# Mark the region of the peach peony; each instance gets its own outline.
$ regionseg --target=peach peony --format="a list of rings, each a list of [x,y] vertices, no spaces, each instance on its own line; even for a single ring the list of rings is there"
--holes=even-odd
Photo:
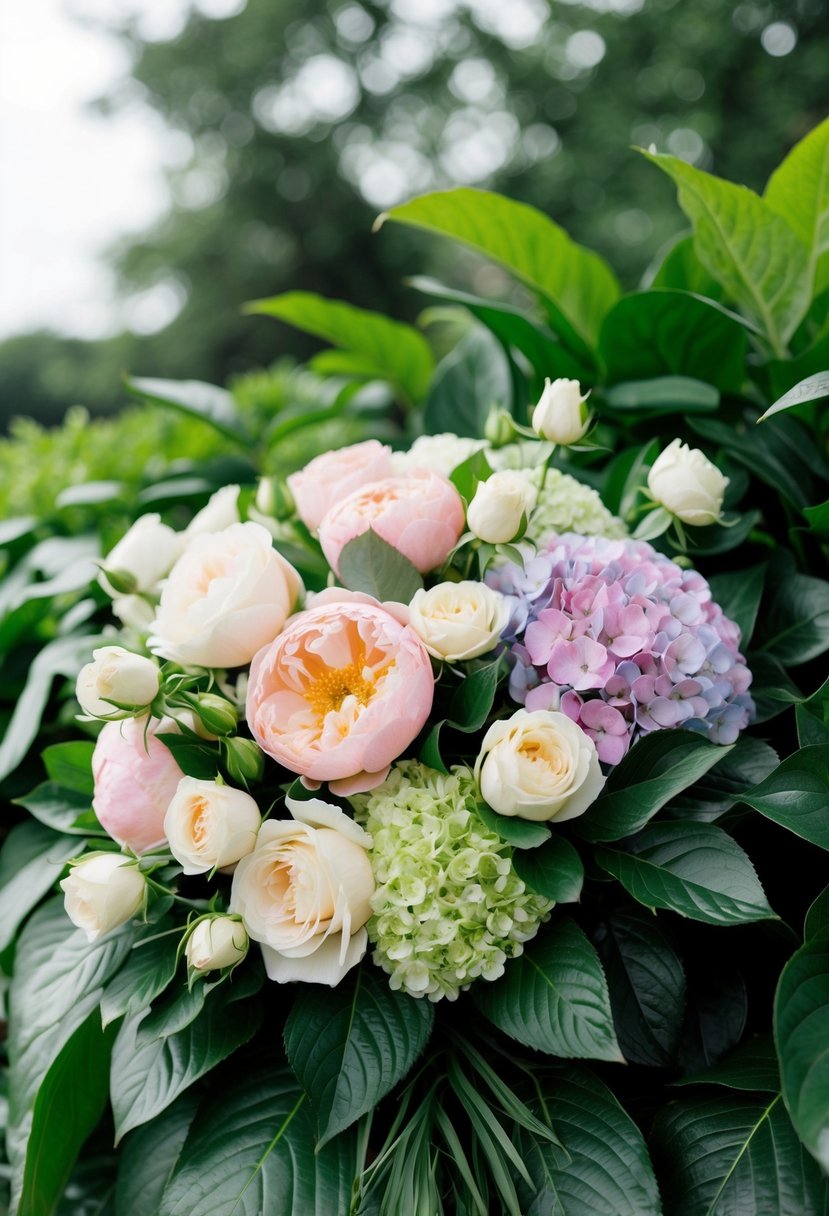
[[[99,734],[93,754],[92,763],[95,790],[92,806],[102,826],[118,843],[140,853],[165,843],[164,816],[184,774],[169,749],[155,736],[157,732],[176,732],[178,728],[171,719],[152,719],[148,729],[145,718],[108,722]]]
[[[375,440],[369,440],[337,450],[325,453],[315,458],[304,468],[288,477],[288,485],[295,501],[297,513],[308,528],[315,531],[328,511],[343,499],[368,483],[389,477],[393,474],[391,449]]]
[[[275,641],[259,651],[252,662],[247,697],[247,722],[261,749],[287,768],[312,782],[329,781],[332,791],[345,795],[370,789],[385,780],[392,761],[406,749],[427,721],[433,698],[433,676],[429,656],[423,643],[402,618],[400,606],[383,606],[367,595],[332,589],[317,596],[313,607],[295,616]]]
[[[416,469],[403,476],[376,481],[343,499],[326,514],[319,527],[319,539],[328,562],[336,572],[341,551],[349,541],[371,529],[406,557],[423,574],[441,565],[457,542],[464,528],[464,510],[462,501],[454,486],[445,478],[428,470]]]

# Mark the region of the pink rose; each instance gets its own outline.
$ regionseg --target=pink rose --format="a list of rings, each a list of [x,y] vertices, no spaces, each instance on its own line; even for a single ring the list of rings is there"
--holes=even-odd
[[[106,723],[98,737],[92,760],[95,791],[92,805],[101,824],[118,843],[140,853],[165,843],[164,816],[184,774],[167,747],[155,737],[157,732],[175,732],[178,728],[170,719],[152,720],[145,736],[145,719],[128,719]]]
[[[328,562],[336,571],[341,551],[349,541],[371,529],[405,556],[423,574],[441,565],[457,542],[463,530],[465,517],[462,500],[453,485],[445,478],[428,470],[416,469],[407,475],[376,481],[351,494],[329,510],[319,526],[319,539]]]
[[[333,792],[345,795],[371,789],[385,779],[392,761],[409,746],[426,722],[432,705],[434,680],[429,655],[417,635],[401,618],[370,597],[332,589],[318,597],[314,607],[295,616],[280,636],[256,655],[251,666],[247,697],[247,720],[252,733],[264,751],[285,767],[312,782],[328,781]]]
[[[315,531],[328,511],[343,499],[368,483],[389,477],[393,474],[391,449],[373,439],[326,453],[314,458],[305,468],[287,477],[288,485],[295,501],[297,513],[309,529]]]

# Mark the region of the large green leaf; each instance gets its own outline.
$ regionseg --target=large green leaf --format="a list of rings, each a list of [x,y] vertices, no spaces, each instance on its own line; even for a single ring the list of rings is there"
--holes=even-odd
[[[720,391],[711,384],[702,380],[679,375],[665,375],[649,379],[627,380],[612,385],[605,393],[608,407],[611,411],[640,413],[650,418],[659,414],[674,415],[708,414],[717,412],[720,404]]]
[[[680,205],[694,226],[696,251],[708,271],[724,286],[729,295],[749,317],[761,325],[776,354],[781,355],[811,302],[811,281],[807,249],[786,222],[749,189],[706,173],[674,156],[645,152],[646,156],[668,174],[677,186]]]
[[[758,611],[764,588],[767,565],[763,563],[737,571],[713,575],[709,580],[714,601],[719,604],[725,615],[737,623],[741,632],[741,643],[743,650],[747,646],[753,633]]]
[[[819,935],[829,928],[829,885],[813,900],[805,915],[803,935],[806,940]]]
[[[91,766],[94,743],[87,740],[79,740],[70,742],[54,744],[44,749],[42,756],[50,780],[61,787],[91,798],[94,792],[94,783]]]
[[[714,418],[696,416],[689,419],[690,426],[711,443],[719,445],[755,477],[765,482],[800,510],[808,504],[812,496],[817,468],[817,461],[811,450],[812,442],[808,431],[792,416],[779,417],[769,428],[769,433],[765,434],[752,424],[737,427]],[[726,531],[739,532],[740,528],[738,524]]]
[[[775,415],[804,403],[823,399],[829,395],[829,371],[823,371],[806,377],[786,391],[757,421],[762,422]]]
[[[811,269],[814,275],[813,292],[815,296],[829,284],[829,260],[821,255],[829,254],[829,119],[826,119],[806,135],[791,151],[772,175],[766,187],[764,198],[769,207],[787,221],[809,252]]]
[[[293,325],[359,358],[361,374],[388,381],[412,402],[419,402],[426,393],[433,370],[433,359],[429,345],[420,333],[409,325],[395,321],[379,313],[359,308],[344,302],[301,291],[292,291],[267,299],[254,301],[246,307],[246,312],[269,315]]]
[[[286,1051],[295,1074],[310,1097],[316,1117],[320,1144],[325,1143],[374,1107],[405,1076],[427,1043],[434,1020],[434,1008],[429,1002],[414,1000],[406,994],[390,990],[386,976],[368,965],[355,970],[330,993],[314,985],[301,986],[285,1026],[284,1035]]]
[[[616,878],[635,899],[646,907],[671,910],[695,920],[718,925],[741,923],[774,917],[750,860],[737,843],[720,828],[708,823],[664,822],[650,825],[625,843],[625,849],[596,848],[596,859],[601,867]]]
[[[671,1103],[657,1118],[653,1139],[666,1208],[672,1216],[824,1216],[827,1199],[827,1182],[802,1147],[788,1117],[780,1095],[761,1101],[737,1093],[707,1099]]]
[[[115,1216],[158,1216],[163,1195],[177,1162],[198,1106],[198,1097],[191,1091],[186,1091],[158,1117],[129,1133],[120,1147],[115,1202]]]
[[[80,851],[82,846],[77,836],[108,836],[90,807],[91,799],[89,795],[61,787],[52,781],[43,782],[28,793],[14,800],[15,804],[26,808],[32,817],[54,832],[76,836],[76,851]]]
[[[344,585],[351,590],[366,593],[381,601],[388,600],[408,604],[415,592],[423,586],[422,578],[413,564],[400,552],[369,527],[366,532],[351,539],[343,548],[338,558],[339,576]]]
[[[679,238],[670,248],[646,286],[655,290],[664,289],[688,292],[712,301],[720,302],[724,297],[723,288],[711,275],[702,264],[697,254],[693,233]]]
[[[134,396],[178,411],[202,421],[227,438],[245,445],[251,443],[253,438],[249,433],[231,394],[225,389],[200,381],[176,381],[152,378],[129,378],[125,378],[125,389]]]
[[[63,1196],[67,1180],[81,1147],[98,1122],[107,1102],[109,1064],[113,1035],[102,1031],[97,1011],[93,1010],[64,1046],[41,1082],[34,1103],[32,1125],[27,1145],[22,1190],[15,1216],[48,1216]]]
[[[528,888],[558,903],[578,902],[584,882],[584,866],[576,849],[565,837],[555,834],[539,847],[516,851],[513,856],[513,868]]]
[[[780,1062],[783,1096],[798,1135],[825,1170],[829,1171],[829,935],[824,931],[804,944],[788,962],[780,977],[776,994],[774,1015],[775,1037]]]
[[[710,822],[718,819],[742,799],[744,792],[763,781],[779,764],[779,757],[772,747],[751,735],[742,734],[729,755],[687,790],[673,799],[668,812],[674,818],[701,820]]]
[[[743,382],[747,337],[744,327],[724,309],[712,302],[683,291],[653,290],[625,296],[617,302],[604,319],[600,337],[600,348],[610,383],[674,375],[704,380],[724,391],[738,391]]]
[[[758,785],[742,796],[742,800],[768,818],[824,849],[829,850],[829,744],[816,744],[801,749],[782,761],[777,768]]]
[[[478,1007],[499,1029],[525,1045],[540,1051],[568,1058],[586,1058],[623,1061],[614,1030],[607,984],[597,953],[583,933],[570,918],[558,918],[550,928],[542,930],[520,957],[507,964],[505,976],[493,983],[478,983],[473,990],[473,997]]]
[[[560,331],[572,327],[583,344],[595,344],[602,319],[618,298],[619,288],[613,273],[598,255],[574,243],[564,231],[547,216],[531,207],[496,194],[468,188],[458,188],[424,195],[391,209],[383,218],[452,237],[504,266],[553,308],[552,324]]]
[[[212,1101],[198,1115],[188,1135],[158,1211],[158,1216],[280,1216],[295,1212],[296,1216],[338,1216],[349,1212],[357,1164],[353,1133],[342,1134],[316,1152],[311,1104],[287,1068],[254,1058],[248,1065],[242,1077],[218,1088]]]
[[[764,605],[755,645],[759,644],[764,653],[789,666],[801,664],[819,656],[829,648],[829,581],[785,570],[773,583],[770,598]]]
[[[101,1019],[104,1027],[123,1016],[130,1016],[144,1010],[173,979],[176,969],[179,934],[164,934],[144,942],[140,941],[136,943],[124,964],[106,987],[101,1003]],[[156,933],[164,933],[169,923],[164,921],[153,927]]]
[[[740,1045],[722,1060],[698,1073],[677,1079],[674,1085],[715,1084],[750,1092],[766,1092],[778,1094],[780,1090],[780,1074],[773,1043],[770,1036],[752,1039]]]
[[[507,408],[511,402],[512,385],[508,361],[502,346],[492,333],[477,325],[459,341],[438,365],[425,405],[423,423],[427,433],[434,434],[449,431],[459,435],[480,438],[491,406]]]
[[[516,1129],[515,1140],[536,1189],[534,1194],[522,1179],[516,1178],[523,1213],[535,1216],[662,1216],[658,1190],[647,1148],[637,1126],[605,1085],[584,1068],[563,1067],[540,1073],[534,1110],[553,1128],[564,1150],[522,1128]]]
[[[613,769],[601,795],[575,826],[580,835],[591,841],[614,841],[630,835],[642,827],[670,800],[696,781],[716,764],[727,757],[732,747],[712,744],[698,734],[688,731],[656,731],[637,742],[621,762]]]
[[[12,828],[0,851],[0,950],[5,950],[13,939],[19,926],[32,909],[57,881],[64,865],[71,857],[82,850],[82,843],[75,837],[56,834],[36,821],[27,820]]]

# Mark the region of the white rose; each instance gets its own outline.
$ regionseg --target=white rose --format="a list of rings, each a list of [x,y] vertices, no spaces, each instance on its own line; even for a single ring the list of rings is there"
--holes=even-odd
[[[422,589],[417,591],[409,606],[409,623],[424,643],[430,654],[437,658],[452,662],[470,659],[485,654],[495,647],[510,616],[509,603],[503,595],[482,583],[471,581],[441,583],[428,590]]]
[[[143,875],[129,858],[115,853],[99,853],[83,858],[72,867],[69,875],[59,883],[65,895],[65,906],[67,914],[74,924],[85,932],[88,940],[93,941],[130,920],[141,908],[145,900],[146,883]]]
[[[158,693],[160,685],[160,673],[157,664],[143,656],[135,654],[118,646],[107,646],[93,651],[93,660],[82,668],[76,681],[76,697],[85,713],[91,717],[104,718],[124,717],[124,713],[110,702],[115,702],[143,709],[150,705]]]
[[[133,576],[136,584],[135,591],[153,595],[159,582],[169,571],[181,553],[183,545],[182,538],[173,529],[162,523],[159,514],[148,514],[140,517],[115,546],[107,556],[104,563],[106,568],[114,572],[125,572]],[[99,576],[99,583],[108,594],[114,597],[117,593],[102,572]]]
[[[305,981],[335,986],[364,955],[368,941],[365,925],[371,914],[370,901],[376,887],[368,854],[371,837],[338,808],[317,799],[302,801],[287,799],[286,803],[294,818],[287,821],[268,820],[262,825],[254,852],[241,860],[233,877],[230,909],[240,915],[250,936],[261,943],[267,975],[278,982]]]
[[[561,378],[551,382],[548,377],[545,381],[545,388],[533,412],[532,419],[532,428],[540,437],[559,445],[568,445],[578,442],[584,435],[588,425],[586,405],[587,397],[582,395],[579,381]]]
[[[487,448],[487,440],[460,436],[447,432],[434,435],[426,435],[418,437],[407,451],[394,452],[391,457],[395,475],[405,475],[417,468],[424,468],[447,477],[460,465],[477,451]]]
[[[467,523],[470,530],[481,540],[494,544],[512,541],[520,530],[522,517],[529,517],[536,503],[538,495],[537,487],[519,471],[505,470],[493,474],[486,481],[479,483],[467,513]]]
[[[699,449],[691,449],[677,438],[663,450],[650,470],[647,485],[653,498],[684,523],[695,526],[705,526],[715,523],[720,517],[725,491],[730,481]]]
[[[246,956],[249,944],[248,934],[240,920],[231,916],[218,915],[197,922],[186,943],[185,953],[189,966],[198,971],[216,970],[234,966]]]
[[[500,814],[538,821],[571,819],[584,813],[600,794],[604,782],[594,741],[566,715],[557,711],[520,709],[507,720],[495,722],[486,734],[474,769],[484,800]]]
[[[197,513],[183,533],[184,538],[187,543],[198,535],[221,531],[240,521],[238,506],[238,500],[240,489],[239,485],[228,485],[215,492],[204,507]]]
[[[248,664],[259,649],[277,637],[303,588],[299,574],[272,546],[270,533],[259,524],[248,522],[234,525],[220,532],[196,536],[173,568],[163,587],[157,614],[152,626],[151,649],[164,657],[188,665],[229,668]]]
[[[259,809],[253,798],[245,792],[217,782],[186,777],[180,781],[164,817],[164,831],[172,854],[182,866],[185,874],[197,874],[233,864],[253,850],[261,821]]]

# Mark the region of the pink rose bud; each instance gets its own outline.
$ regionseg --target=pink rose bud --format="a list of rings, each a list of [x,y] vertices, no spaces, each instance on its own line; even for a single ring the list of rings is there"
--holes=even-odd
[[[309,529],[315,531],[328,511],[347,496],[369,483],[389,477],[393,473],[391,450],[375,439],[319,455],[303,469],[289,476],[287,482],[295,501],[297,513]]]
[[[145,736],[146,718],[106,723],[98,738],[92,760],[95,788],[93,808],[103,827],[120,844],[140,853],[166,843],[163,818],[184,774],[168,748],[155,735],[159,732],[174,732],[178,729],[172,721],[152,719]]]

